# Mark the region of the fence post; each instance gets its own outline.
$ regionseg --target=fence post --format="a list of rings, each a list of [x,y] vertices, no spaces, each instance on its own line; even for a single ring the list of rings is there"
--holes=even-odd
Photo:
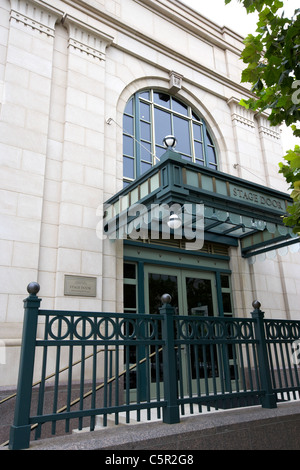
[[[35,295],[39,292],[40,288],[38,283],[33,282],[27,285],[27,290],[30,295],[24,301],[24,316],[23,331],[21,349],[17,392],[14,419],[14,423],[11,427],[10,434],[9,449],[14,450],[29,448],[31,426],[29,421],[32,391],[35,351],[36,334],[38,318],[38,311],[41,300]]]
[[[165,344],[163,350],[163,367],[164,389],[164,397],[167,402],[166,408],[163,408],[163,422],[169,424],[177,423],[180,422],[179,411],[179,407],[177,401],[177,366],[175,349],[174,338],[174,328],[173,317],[175,313],[175,309],[170,305],[171,297],[169,294],[164,294],[161,298],[163,304],[159,312],[164,316],[162,328],[162,333]]]
[[[252,317],[255,321],[254,325],[255,331],[255,336],[258,341],[257,349],[258,355],[259,369],[261,384],[266,395],[262,398],[262,408],[277,408],[277,403],[276,396],[273,390],[272,386],[266,341],[263,318],[265,313],[260,310],[261,303],[257,300],[252,303],[254,310],[255,311],[251,312]]]

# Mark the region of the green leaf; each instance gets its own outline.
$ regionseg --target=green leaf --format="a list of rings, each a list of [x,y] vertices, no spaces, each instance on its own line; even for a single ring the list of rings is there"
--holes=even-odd
[[[244,49],[241,55],[241,60],[246,64],[241,76],[241,82],[250,84],[254,97],[240,100],[240,104],[246,108],[258,112],[269,111],[268,121],[274,126],[284,123],[292,129],[294,136],[300,137],[300,128],[296,125],[300,120],[300,104],[297,99],[300,95],[293,85],[296,80],[300,80],[300,9],[297,9],[291,17],[287,17],[284,11],[279,12],[284,6],[284,2],[280,0],[239,0],[243,5],[248,13],[257,12],[258,16],[256,34],[249,34],[244,41]],[[283,158],[285,162],[279,162],[278,170],[290,185],[292,199],[294,203],[288,207],[288,216],[282,219],[287,226],[293,227],[294,233],[299,233],[300,229],[300,146],[295,146],[294,150],[289,150]],[[229,4],[232,0],[225,0],[225,4]]]
[[[263,85],[262,81],[259,79],[254,85],[251,90],[251,91],[255,92],[257,89],[258,91],[262,90],[264,86]]]

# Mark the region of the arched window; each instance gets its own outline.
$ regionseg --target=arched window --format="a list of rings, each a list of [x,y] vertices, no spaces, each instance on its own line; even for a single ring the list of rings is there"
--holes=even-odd
[[[176,150],[187,160],[217,170],[217,158],[214,144],[204,122],[191,107],[175,97],[160,91],[150,90],[144,90],[133,95],[126,105],[123,117],[123,167],[124,185],[128,184],[153,166],[166,150],[163,145],[163,138],[167,135],[173,134],[177,140]]]

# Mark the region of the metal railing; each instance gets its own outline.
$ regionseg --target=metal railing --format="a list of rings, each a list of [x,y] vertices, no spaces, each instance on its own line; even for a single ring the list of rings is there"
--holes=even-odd
[[[11,428],[9,449],[21,449],[30,447],[31,429],[35,428],[35,438],[44,437],[42,433],[50,425],[49,434],[65,433],[88,426],[91,431],[95,429],[98,415],[102,417],[104,427],[112,416],[116,425],[124,414],[125,422],[130,423],[133,413],[137,421],[141,421],[141,413],[145,411],[147,420],[151,419],[153,409],[165,423],[177,423],[188,407],[189,413],[261,404],[265,408],[277,407],[277,401],[299,398],[300,385],[299,370],[293,347],[300,337],[300,321],[266,320],[258,302],[253,302],[252,318],[208,317],[176,315],[167,295],[162,297],[163,303],[158,315],[41,310],[37,284],[31,283],[28,287],[29,296],[24,302],[25,310],[21,353],[14,422]],[[38,384],[38,391],[33,401],[32,383]],[[42,338],[37,338],[37,328],[44,330]],[[50,365],[56,369],[51,373],[47,372]],[[50,378],[51,386],[46,386],[46,379]],[[40,375],[38,382],[34,381],[38,371]],[[100,347],[102,352],[101,357],[97,353]]]

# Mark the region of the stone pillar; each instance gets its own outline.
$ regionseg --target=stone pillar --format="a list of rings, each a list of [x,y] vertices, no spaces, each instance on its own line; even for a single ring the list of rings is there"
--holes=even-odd
[[[236,149],[236,162],[234,165],[238,172],[238,176],[244,179],[252,181],[261,184],[265,184],[264,176],[264,166],[261,158],[259,158],[261,151],[258,140],[257,131],[253,111],[247,109],[240,105],[237,99],[232,97],[227,102],[230,108]]]
[[[22,318],[20,303],[29,280],[37,278],[45,166],[48,128],[54,33],[55,23],[62,14],[59,10],[46,6],[42,2],[30,0],[24,1],[11,0],[11,5],[7,49],[7,59],[3,83],[3,96],[1,110],[0,137],[1,143],[1,183],[3,204],[1,210],[1,251],[3,255],[0,272],[6,274],[1,276],[3,296],[0,303],[6,305],[6,311],[0,318],[0,322],[20,322]]]
[[[261,114],[256,116],[260,141],[260,145],[262,154],[266,177],[266,182],[269,187],[286,192],[288,187],[287,183],[281,174],[279,174],[279,162],[282,161],[283,153],[280,130],[279,126],[271,126],[267,115]]]
[[[2,279],[0,301],[0,338],[7,345],[6,356],[6,363],[1,365],[0,385],[15,385],[18,366],[23,317],[21,305],[28,282],[37,279],[44,189],[47,137],[49,122],[50,91],[51,87],[53,50],[55,24],[62,16],[62,12],[37,0],[11,0],[10,7],[1,18],[6,20],[7,36],[6,61],[2,76],[1,117],[0,123],[1,187],[1,206],[0,224],[1,228],[0,253],[0,275]],[[8,2],[4,2],[3,8],[8,7]]]
[[[105,112],[105,59],[106,47],[113,41],[112,37],[66,14],[63,23],[68,31],[68,63],[65,96],[65,113],[64,136],[62,153],[61,190],[59,214],[59,221],[56,286],[56,306],[62,308],[95,310],[102,311],[102,278],[104,269],[102,247],[103,240],[98,239],[96,231],[97,221],[96,212],[98,207],[103,201],[103,172],[105,155],[104,150]],[[91,277],[96,278],[97,285],[96,296],[83,299],[79,296],[69,297],[64,296],[64,278],[66,274],[70,275]]]

